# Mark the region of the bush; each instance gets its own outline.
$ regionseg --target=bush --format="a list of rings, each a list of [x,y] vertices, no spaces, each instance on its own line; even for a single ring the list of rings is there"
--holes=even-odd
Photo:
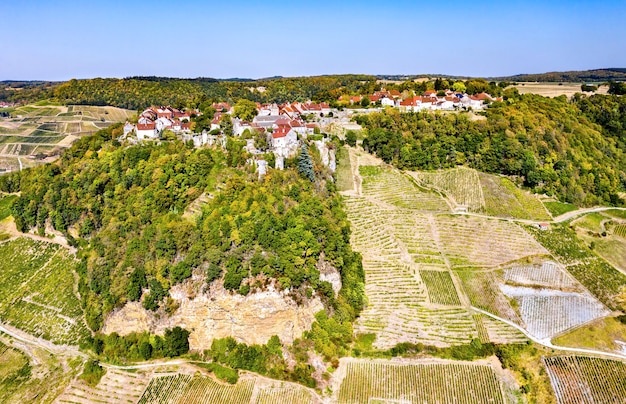
[[[78,377],[92,387],[97,385],[106,372],[106,370],[99,365],[98,361],[89,361],[85,363],[83,373]]]

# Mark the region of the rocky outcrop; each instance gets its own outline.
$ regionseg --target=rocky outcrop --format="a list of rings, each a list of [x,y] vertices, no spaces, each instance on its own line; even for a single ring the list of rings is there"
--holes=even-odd
[[[301,337],[303,332],[310,329],[315,313],[325,308],[318,297],[298,305],[283,292],[279,292],[271,288],[245,296],[229,293],[217,284],[208,292],[193,296],[189,295],[184,286],[177,286],[171,290],[171,296],[180,306],[172,316],[161,315],[159,319],[152,313],[147,311],[138,303],[130,303],[109,315],[103,328],[104,333],[118,332],[121,336],[133,332],[149,331],[160,335],[164,334],[165,329],[180,326],[190,331],[189,341],[191,350],[200,350],[209,349],[213,339],[231,336],[240,342],[251,344],[265,344],[272,335],[278,335],[282,343],[292,343],[294,339]]]
[[[337,269],[330,263],[325,260],[325,256],[323,251],[316,265],[316,267],[320,273],[320,280],[329,282],[332,286],[335,296],[337,296],[342,287],[341,275]]]

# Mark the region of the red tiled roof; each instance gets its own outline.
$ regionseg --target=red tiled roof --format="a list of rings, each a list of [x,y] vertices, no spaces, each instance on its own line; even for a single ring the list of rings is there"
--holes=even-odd
[[[281,126],[279,127],[273,131],[272,136],[275,139],[285,137],[291,130],[291,128],[287,126]]]
[[[137,130],[154,130],[156,126],[156,124],[154,123],[144,124],[138,123],[137,126]]]

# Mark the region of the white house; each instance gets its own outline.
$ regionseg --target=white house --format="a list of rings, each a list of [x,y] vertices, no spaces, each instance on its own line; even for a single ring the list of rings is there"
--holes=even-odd
[[[135,126],[131,124],[131,123],[127,121],[124,126],[123,129],[123,136],[126,137],[127,135],[135,130]]]
[[[391,106],[391,107],[395,106],[395,101],[391,98],[389,98],[385,96],[386,97],[381,98],[380,101],[382,106]]]
[[[156,123],[151,122],[149,123],[138,123],[136,127],[137,138],[140,140],[147,139],[154,139],[158,137],[159,133],[156,127]]]
[[[280,156],[284,158],[294,157],[297,154],[299,145],[297,133],[290,127],[286,126],[282,126],[275,129],[271,135],[271,145],[274,153],[277,157]]]

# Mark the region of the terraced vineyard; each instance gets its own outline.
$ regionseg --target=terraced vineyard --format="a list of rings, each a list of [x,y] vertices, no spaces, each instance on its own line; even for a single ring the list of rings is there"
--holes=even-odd
[[[402,208],[426,211],[449,211],[449,208],[445,201],[435,193],[422,191],[417,188],[401,173],[394,169],[382,166],[359,166],[359,172],[363,178],[363,193],[368,195],[382,202]]]
[[[140,398],[149,381],[149,377],[145,373],[139,372],[131,373],[109,368],[96,387],[91,387],[82,381],[78,379],[72,382],[68,387],[54,402],[58,404],[65,403],[96,403],[101,402],[111,404],[124,404],[137,402]]]
[[[460,306],[461,304],[458,294],[449,272],[445,271],[439,271],[421,270],[420,275],[425,284],[428,291],[429,299],[431,303],[456,306]]]
[[[518,324],[535,337],[541,339],[551,338],[570,329],[607,315],[611,312],[584,289],[582,285],[552,261],[547,261],[540,265],[517,265],[503,271],[480,272],[464,271],[457,272],[472,305]],[[512,306],[511,300],[515,302]]]
[[[140,404],[173,404],[178,403],[182,404],[205,403],[277,404],[288,403],[301,404],[318,403],[319,399],[305,388],[296,384],[276,381],[268,381],[264,379],[253,377],[242,377],[235,386],[218,382],[209,377],[201,376],[197,374],[193,376],[182,374],[156,376],[151,380],[138,402]]]
[[[302,404],[312,404],[321,403],[321,400],[307,389],[296,384],[276,381],[268,381],[258,378],[255,384],[255,390],[253,394],[253,400],[252,404],[281,404],[285,403]]]
[[[507,221],[475,217],[444,214],[443,204],[418,203],[426,194],[431,202],[436,195],[426,192],[396,172],[383,166],[360,166],[359,171],[363,177],[362,197],[346,197],[348,217],[352,224],[352,246],[363,255],[368,304],[355,327],[355,333],[376,333],[375,347],[385,349],[403,341],[441,346],[468,343],[474,338],[494,338],[498,341],[524,339],[509,326],[498,327],[489,322],[490,329],[484,326],[484,322],[474,317],[457,289],[453,269],[481,269],[496,267],[530,256],[542,256],[549,253],[518,225]],[[478,302],[476,306],[519,323],[524,324],[503,293],[488,283],[482,283],[486,292],[473,297],[488,301]],[[479,181],[472,170],[459,169],[450,173],[447,182],[454,183],[454,176]],[[459,193],[463,189],[460,183],[455,186]],[[494,312],[493,305],[500,307]],[[444,181],[444,176],[436,181]]]
[[[366,292],[368,304],[355,327],[356,332],[377,334],[377,339],[374,344],[378,348],[390,348],[399,341],[418,342],[441,346],[453,344],[467,343],[478,335],[472,316],[465,308],[459,307],[442,308],[429,306],[427,287],[420,275],[421,269],[440,268],[447,271],[443,258],[439,254],[431,233],[411,230],[412,223],[419,223],[426,229],[430,229],[430,221],[420,213],[387,205],[381,206],[365,198],[347,198],[346,203],[353,230],[351,242],[355,249],[363,253],[363,263],[366,276]],[[458,304],[458,297],[454,298],[450,283],[438,285],[438,275],[434,275],[430,285],[435,300],[449,304]],[[411,241],[411,247],[407,247],[400,239]]]
[[[411,172],[410,175],[417,179],[424,186],[435,188],[444,192],[447,196],[452,198],[456,205],[463,205],[473,212],[483,212],[485,208],[485,200],[477,171],[469,168],[461,167],[432,173],[430,172]]]
[[[22,169],[42,164],[47,161],[26,157],[39,154],[47,155],[52,159],[65,148],[69,147],[76,138],[93,133],[116,122],[123,122],[135,116],[136,112],[112,107],[82,106],[70,106],[26,105],[15,109],[10,118],[0,118],[0,173]]]
[[[74,293],[74,277],[73,270],[76,264],[73,258],[67,251],[58,245],[24,238],[20,238],[0,244],[0,260],[3,269],[0,273],[0,320],[36,336],[44,338],[60,344],[74,344],[90,334],[83,321],[79,298]]]
[[[626,225],[622,225],[617,225],[614,229],[614,234],[618,236],[626,238]]]
[[[547,357],[543,359],[559,404],[600,403],[609,403],[622,404],[626,402],[626,363],[618,361],[578,356],[556,356],[554,357]]]
[[[529,256],[549,254],[547,250],[538,243],[518,225],[510,222],[479,217],[438,215],[436,219],[436,224],[443,251],[448,257],[453,268],[474,266],[482,268],[492,266],[497,266]]]
[[[466,363],[401,364],[389,362],[379,362],[351,361],[346,364],[345,376],[341,384],[338,394],[338,402],[342,404],[363,403],[453,403],[457,404],[470,403],[505,403],[502,388],[494,370],[490,366]]]

